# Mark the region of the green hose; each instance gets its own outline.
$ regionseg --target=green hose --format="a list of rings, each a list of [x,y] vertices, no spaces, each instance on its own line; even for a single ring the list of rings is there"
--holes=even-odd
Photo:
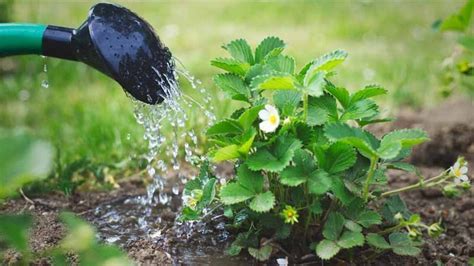
[[[42,54],[42,44],[43,34],[47,26],[43,25],[31,24],[26,24],[7,23],[3,24],[0,24],[0,57],[16,55],[35,54]]]

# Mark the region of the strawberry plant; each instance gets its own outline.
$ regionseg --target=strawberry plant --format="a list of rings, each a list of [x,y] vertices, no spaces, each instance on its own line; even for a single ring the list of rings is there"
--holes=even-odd
[[[207,136],[214,145],[208,159],[213,162],[231,161],[235,163],[235,177],[222,185],[214,175],[208,163],[204,163],[198,177],[188,182],[183,193],[184,205],[181,220],[205,220],[209,217],[225,215],[229,229],[239,233],[227,252],[235,256],[244,250],[257,259],[265,261],[278,251],[288,255],[313,251],[322,259],[329,260],[344,250],[363,249],[376,255],[383,251],[392,251],[398,254],[416,256],[420,251],[423,232],[434,237],[443,231],[440,224],[425,225],[419,215],[410,212],[398,194],[409,190],[430,187],[440,187],[447,195],[455,196],[471,186],[467,177],[467,164],[462,158],[451,168],[434,177],[425,178],[413,166],[405,161],[414,146],[429,140],[425,131],[418,129],[393,130],[379,139],[366,129],[367,125],[390,121],[380,117],[379,107],[372,98],[388,93],[385,89],[376,85],[370,85],[352,93],[331,81],[335,68],[347,58],[347,52],[337,50],[313,60],[298,70],[294,58],[283,53],[286,44],[277,37],[268,37],[262,41],[254,51],[244,39],[237,39],[223,46],[232,58],[217,58],[210,63],[226,72],[215,76],[214,82],[228,97],[243,104],[230,117],[216,123],[207,130]],[[387,169],[397,169],[417,174],[420,178],[418,183],[391,191],[387,184]]]

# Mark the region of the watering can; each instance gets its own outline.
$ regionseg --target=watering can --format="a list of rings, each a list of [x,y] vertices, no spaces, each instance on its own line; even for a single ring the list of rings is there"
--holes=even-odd
[[[77,29],[48,25],[5,23],[0,25],[0,57],[30,54],[35,54],[69,60],[82,62],[102,72],[116,81],[134,98],[148,104],[157,104],[162,102],[167,94],[167,90],[174,81],[174,67],[169,49],[163,45],[150,25],[136,14],[126,8],[111,4],[99,3],[91,8],[87,20]]]

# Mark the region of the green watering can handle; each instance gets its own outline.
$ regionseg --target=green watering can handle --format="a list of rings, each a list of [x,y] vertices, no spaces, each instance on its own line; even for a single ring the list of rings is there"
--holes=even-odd
[[[35,54],[42,54],[43,50],[42,43],[44,33],[47,27],[46,25],[30,24],[7,23],[3,24],[0,24],[0,57],[16,55]]]

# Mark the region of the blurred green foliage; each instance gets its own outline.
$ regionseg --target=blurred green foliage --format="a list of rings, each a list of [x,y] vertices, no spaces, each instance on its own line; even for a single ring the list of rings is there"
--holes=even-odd
[[[45,178],[49,173],[52,168],[54,153],[52,146],[47,142],[36,139],[30,135],[20,131],[14,131],[0,130],[0,185],[0,200],[17,193],[18,189],[27,183]]]
[[[0,215],[0,247],[0,262],[8,264],[23,265],[28,265],[36,259],[50,257],[53,265],[71,265],[70,257],[71,253],[79,256],[78,265],[134,265],[118,247],[111,245],[104,245],[97,242],[95,229],[72,213],[64,212],[60,216],[61,220],[66,226],[67,230],[67,234],[61,241],[59,245],[39,252],[34,252],[30,250],[28,240],[28,234],[33,224],[33,218],[29,215],[24,214],[18,215]],[[5,252],[8,248],[12,248],[20,254],[18,261],[10,261]]]
[[[216,48],[228,40],[243,37],[253,45],[264,36],[273,35],[288,40],[288,52],[295,55],[296,61],[303,62],[334,49],[343,49],[352,54],[339,73],[347,79],[339,82],[344,87],[359,88],[368,83],[384,84],[394,97],[385,102],[386,111],[392,111],[403,105],[419,107],[435,103],[435,93],[439,80],[435,77],[441,73],[440,64],[455,40],[452,36],[441,37],[430,28],[432,21],[440,17],[446,17],[462,5],[462,1],[437,1],[433,2],[413,1],[298,1],[261,2],[235,1],[207,2],[186,2],[116,1],[133,10],[154,26],[161,39],[195,76],[203,81],[204,86],[212,96],[218,119],[228,115],[236,106],[229,101],[211,84],[211,78],[216,72],[208,63],[211,58],[222,56],[224,52]],[[133,116],[133,105],[115,82],[83,64],[36,56],[22,56],[0,59],[0,126],[8,128],[21,126],[29,129],[36,135],[50,140],[60,155],[58,159],[65,170],[69,164],[83,160],[87,160],[98,166],[112,164],[122,166],[113,170],[115,176],[128,175],[140,168],[140,156],[146,149],[142,127],[137,124]],[[61,1],[17,0],[9,13],[11,21],[50,24],[76,28],[85,20],[88,10],[96,1]],[[204,132],[206,124],[199,112],[193,112],[189,122],[197,132]],[[193,89],[181,78],[183,92],[193,95]],[[42,81],[48,79],[50,88],[41,87]],[[47,65],[47,74],[43,70],[43,64]]]
[[[443,87],[441,87],[441,94],[446,97],[451,95],[455,89],[460,89],[470,94],[474,97],[474,28],[472,24],[472,17],[474,10],[474,0],[467,0],[463,6],[458,10],[444,19],[437,20],[433,25],[434,28],[442,32],[454,32],[457,36],[457,46],[455,46],[450,56],[445,59],[443,65],[445,72],[442,76]]]
[[[10,20],[11,12],[12,12],[13,0],[0,0],[0,23],[4,22],[8,22]]]

